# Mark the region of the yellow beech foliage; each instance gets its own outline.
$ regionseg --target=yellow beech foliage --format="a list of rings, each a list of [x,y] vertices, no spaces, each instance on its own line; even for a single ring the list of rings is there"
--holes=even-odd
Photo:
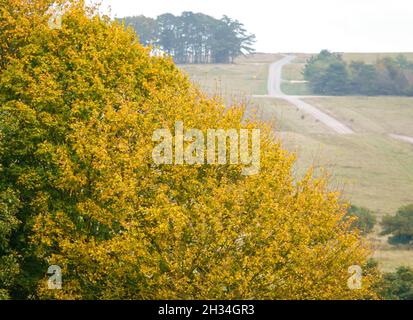
[[[133,32],[97,14],[95,9],[85,8],[82,1],[65,2],[61,29],[50,29],[47,24],[50,1],[2,0],[0,27],[1,31],[0,120],[2,131],[1,151],[2,181],[20,195],[19,218],[23,223],[18,249],[40,270],[35,278],[35,297],[65,299],[359,299],[376,297],[371,288],[375,281],[374,272],[364,269],[361,290],[348,289],[348,268],[353,265],[365,266],[370,251],[357,230],[351,230],[351,221],[345,218],[346,208],[337,192],[330,192],[325,178],[313,178],[311,171],[299,182],[292,177],[293,156],[284,151],[270,129],[256,122],[243,120],[243,106],[224,106],[220,100],[206,97],[176,68],[170,59],[151,56],[148,48],[142,48]],[[258,175],[245,176],[241,174],[242,165],[155,165],[152,159],[154,129],[173,128],[176,121],[183,121],[185,128],[196,128],[205,132],[210,128],[261,128],[261,169]],[[48,265],[59,265],[64,273],[62,290],[48,290],[46,273]]]

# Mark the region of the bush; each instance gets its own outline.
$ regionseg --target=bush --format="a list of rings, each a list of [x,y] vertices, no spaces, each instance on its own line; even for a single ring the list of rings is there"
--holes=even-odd
[[[348,87],[348,74],[345,63],[340,55],[332,53],[326,50],[322,50],[319,55],[311,57],[307,62],[304,71],[304,78],[308,81],[313,92],[317,94],[336,95],[345,94]]]
[[[413,204],[411,204],[400,208],[397,212],[395,216],[385,216],[382,221],[383,232],[380,234],[385,235],[391,235],[388,240],[390,244],[411,244],[413,240]]]
[[[413,83],[410,81],[413,67],[411,62],[408,61],[405,56],[401,55],[395,58],[387,57],[379,60],[374,64],[367,64],[363,62],[353,61],[348,65],[342,58],[341,54],[332,53],[326,50],[322,50],[318,55],[313,56],[308,60],[304,70],[304,76],[314,93],[326,95],[343,95],[350,94],[373,95],[412,95],[413,89]]]
[[[349,216],[354,217],[357,219],[352,223],[352,227],[355,228],[359,229],[363,234],[367,234],[371,232],[373,229],[376,223],[376,219],[372,213],[369,209],[352,205],[351,205],[348,211],[349,215]]]
[[[406,267],[400,267],[393,273],[385,273],[383,276],[383,281],[380,294],[384,299],[393,300],[413,300],[413,269]]]

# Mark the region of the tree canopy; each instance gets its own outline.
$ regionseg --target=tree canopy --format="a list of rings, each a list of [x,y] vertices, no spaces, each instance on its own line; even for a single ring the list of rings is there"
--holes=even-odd
[[[382,222],[383,229],[382,231],[382,235],[391,235],[388,241],[392,244],[412,244],[413,240],[413,204],[401,207],[397,212],[395,216],[387,216],[383,217]]]
[[[360,230],[363,234],[367,234],[370,233],[373,229],[376,223],[376,219],[372,212],[368,209],[363,207],[359,207],[354,205],[351,205],[348,210],[349,214],[350,217],[354,217],[357,219],[353,222],[352,226],[357,229]]]
[[[395,272],[391,272],[383,274],[383,279],[379,289],[381,292],[382,297],[388,300],[413,300],[413,269],[406,267],[399,267]]]
[[[173,58],[176,63],[231,63],[237,57],[242,54],[254,52],[252,46],[255,41],[255,36],[247,32],[242,23],[227,16],[217,19],[201,13],[183,12],[179,17],[169,13],[163,14],[159,16],[155,19],[143,16],[135,16],[123,18],[125,25],[132,27],[137,33],[142,44],[146,46],[152,46],[161,50]]]
[[[331,52],[324,50],[317,55],[311,57],[307,62],[304,71],[304,77],[309,83],[310,87],[314,93],[325,95],[345,95],[349,94],[364,95],[413,95],[413,64],[404,57],[406,56],[400,55],[395,58],[387,57],[377,60],[375,64],[368,64],[358,61],[352,61],[348,63],[344,61],[341,54]]]
[[[245,121],[243,106],[224,106],[220,100],[208,98],[190,83],[170,59],[152,56],[138,41],[134,33],[85,5],[83,1],[65,1],[61,29],[50,29],[47,22],[52,1],[4,0],[0,9],[1,64],[0,75],[0,217],[0,294],[7,298],[106,299],[358,299],[376,297],[371,287],[376,278],[374,272],[364,271],[362,289],[353,291],[348,288],[348,268],[353,265],[365,266],[370,250],[358,230],[353,228],[338,192],[330,191],[325,177],[313,178],[310,170],[302,180],[294,180],[292,171],[294,157],[285,151],[265,125],[252,121]],[[241,165],[156,165],[151,158],[153,132],[157,129],[173,128],[175,121],[181,121],[187,126],[205,131],[210,128],[261,128],[261,172],[257,175],[243,176]],[[62,290],[48,290],[46,273],[49,265],[61,266],[63,274]]]

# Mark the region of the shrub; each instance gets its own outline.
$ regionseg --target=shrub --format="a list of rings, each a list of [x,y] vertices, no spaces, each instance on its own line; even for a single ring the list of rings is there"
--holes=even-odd
[[[376,223],[376,219],[372,213],[369,209],[352,205],[351,205],[348,211],[349,212],[349,216],[354,217],[357,219],[352,223],[352,227],[359,229],[363,234],[367,234],[371,232],[373,229]]]
[[[391,273],[385,273],[383,277],[383,281],[382,288],[380,293],[384,299],[393,300],[413,300],[413,269],[406,267],[399,267],[395,272]]]
[[[383,229],[382,231],[382,235],[392,235],[389,238],[389,244],[411,244],[413,240],[413,203],[400,208],[397,212],[395,216],[387,216],[383,217],[382,224]]]
[[[377,61],[375,64],[367,64],[363,62],[353,61],[348,65],[339,54],[323,50],[317,55],[313,56],[307,61],[304,71],[304,77],[308,82],[313,92],[317,94],[332,95],[360,94],[363,95],[412,95],[413,85],[411,80],[412,68],[412,63],[408,61],[405,56],[400,55],[396,58],[386,57]]]

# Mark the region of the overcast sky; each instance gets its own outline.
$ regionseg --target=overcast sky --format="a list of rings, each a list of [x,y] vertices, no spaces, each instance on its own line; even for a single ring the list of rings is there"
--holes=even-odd
[[[183,11],[201,12],[219,18],[225,14],[242,22],[248,31],[255,34],[257,38],[256,50],[262,52],[317,52],[323,49],[328,49],[341,52],[413,52],[413,1],[409,0],[287,0],[281,1],[273,0],[124,0],[102,0],[104,5],[110,5],[113,16],[120,17],[143,14],[152,18],[167,12],[179,14]]]

